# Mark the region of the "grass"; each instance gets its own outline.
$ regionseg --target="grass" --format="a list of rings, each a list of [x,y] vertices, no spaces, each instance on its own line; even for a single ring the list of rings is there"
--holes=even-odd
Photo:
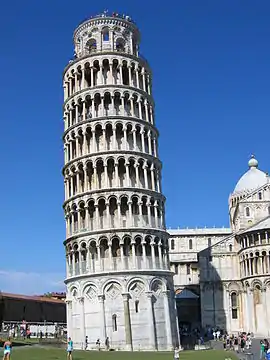
[[[73,360],[119,360],[123,359],[124,360],[128,357],[129,360],[173,360],[173,353],[154,352],[135,352],[131,353],[123,352],[105,352],[86,351],[88,352],[80,351],[74,351],[73,356]],[[26,347],[22,348],[17,348],[13,349],[11,359],[14,360],[66,360],[66,351],[62,349],[43,348],[33,347]],[[180,353],[180,360],[224,360],[229,358],[236,360],[237,358],[233,353],[216,350],[207,350],[203,351],[186,351]]]

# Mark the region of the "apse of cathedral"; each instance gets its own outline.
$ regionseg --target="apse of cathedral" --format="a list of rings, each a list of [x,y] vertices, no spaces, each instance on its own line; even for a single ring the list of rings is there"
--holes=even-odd
[[[253,332],[257,336],[269,336],[270,315],[267,309],[266,302],[270,292],[270,187],[268,174],[258,169],[258,162],[253,155],[248,163],[248,169],[239,180],[229,198],[229,210],[230,228],[214,228],[169,230],[170,236],[170,252],[171,270],[175,273],[174,279],[179,325],[189,328],[200,326],[206,327],[210,326],[225,329],[232,334],[241,331]]]

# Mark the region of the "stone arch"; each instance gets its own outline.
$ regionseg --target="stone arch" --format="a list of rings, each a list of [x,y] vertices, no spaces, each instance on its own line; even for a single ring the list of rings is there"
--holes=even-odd
[[[82,295],[90,301],[92,302],[96,300],[97,300],[98,294],[98,290],[97,285],[92,282],[87,282],[84,286],[82,291]]]
[[[86,42],[85,47],[85,49],[90,53],[95,52],[97,48],[97,39],[93,36]]]
[[[127,290],[131,295],[132,297],[137,298],[139,297],[148,290],[148,285],[143,278],[137,277],[130,279],[127,284]]]
[[[263,286],[266,287],[270,288],[270,278],[266,279],[265,279],[263,283]]]
[[[101,31],[102,31],[102,37],[103,41],[109,41],[109,36],[110,28],[108,26],[104,26]]]
[[[76,300],[79,298],[77,297],[80,297],[79,289],[76,285],[72,285],[72,287],[71,287],[69,292],[70,292],[71,297]]]
[[[255,289],[255,287],[259,287],[261,289],[263,286],[262,282],[258,279],[254,279],[251,283],[251,288]]]
[[[236,292],[238,293],[240,289],[240,287],[238,283],[234,281],[233,281],[231,282],[227,285],[227,288],[230,293],[231,292]]]
[[[111,279],[106,282],[105,283],[102,288],[102,294],[106,295],[105,296],[105,299],[109,299],[114,300],[121,296],[123,291],[123,287],[119,280]]]
[[[95,244],[96,246],[97,244],[97,239],[95,238],[89,238],[87,241],[88,246],[90,249],[90,246]]]
[[[163,279],[157,277],[152,279],[149,286],[151,291],[153,291],[153,292],[156,297],[159,296],[162,291],[165,291],[167,287],[166,284]]]

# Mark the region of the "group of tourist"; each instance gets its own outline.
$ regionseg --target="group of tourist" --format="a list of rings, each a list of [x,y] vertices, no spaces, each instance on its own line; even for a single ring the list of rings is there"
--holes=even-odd
[[[223,344],[224,350],[233,350],[237,352],[244,352],[245,349],[249,350],[252,344],[252,337],[250,333],[247,333],[243,332],[245,333],[240,333],[237,335],[232,335],[225,333],[222,337]],[[216,340],[221,338],[216,336]]]
[[[107,17],[109,16],[117,18],[127,20],[125,21],[133,22],[132,18],[129,16],[124,14],[120,14],[116,12],[112,12],[110,15],[107,10],[103,12],[103,13],[92,16],[90,16],[90,19],[96,18],[99,17]],[[81,23],[82,23],[88,20],[89,18],[85,18]]]

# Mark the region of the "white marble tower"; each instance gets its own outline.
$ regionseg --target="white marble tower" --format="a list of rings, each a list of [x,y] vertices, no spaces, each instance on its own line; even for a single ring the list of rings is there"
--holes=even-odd
[[[68,333],[73,339],[76,348],[81,348],[86,335],[92,348],[99,337],[102,347],[107,337],[112,348],[130,350],[167,350],[178,344],[173,281],[168,258],[168,234],[165,229],[164,214],[164,197],[161,192],[161,163],[158,157],[158,132],[155,126],[154,107],[151,85],[152,74],[147,61],[139,55],[140,34],[137,27],[128,16],[102,14],[82,22],[74,32],[75,56],[65,69],[63,77],[64,93],[64,140],[65,162],[63,173],[65,181],[65,198],[64,207],[66,222],[66,238],[65,243],[67,267],[66,281],[67,289],[67,311]]]

